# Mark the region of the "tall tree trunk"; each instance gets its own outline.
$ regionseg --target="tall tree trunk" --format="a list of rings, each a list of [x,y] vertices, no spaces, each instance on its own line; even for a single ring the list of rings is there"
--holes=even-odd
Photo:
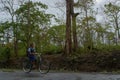
[[[29,47],[31,35],[30,32],[30,23],[31,25],[30,20],[30,0],[28,2],[28,13],[27,20],[28,18],[27,22],[28,20],[26,28],[27,26],[28,28],[27,27],[28,31],[26,35],[27,40],[26,38],[27,43],[26,41],[27,45],[27,49]]]
[[[120,38],[119,26],[118,21],[117,15],[116,14],[115,23],[117,30],[117,44],[118,42],[118,41]]]
[[[14,52],[16,57],[18,57],[18,41],[15,37],[14,42]]]
[[[85,43],[84,48],[85,46],[85,52],[89,52],[91,48],[90,41],[89,26],[88,21],[88,13],[87,6],[84,7],[85,13],[86,22],[85,27],[85,40],[84,45]]]
[[[118,45],[118,44],[117,38],[118,40],[117,36],[118,38],[117,33],[117,29],[115,29],[115,44]]]
[[[86,39],[85,44],[86,52],[90,52],[93,46],[92,41],[92,39],[90,31],[89,22],[88,17],[88,13],[87,6],[84,8],[85,12],[86,24],[85,28],[86,26],[85,33],[85,41]]]
[[[17,34],[16,27],[17,27],[14,23],[14,15],[13,13],[12,18],[13,29],[14,41],[14,51],[15,57],[18,57],[18,45],[17,38]]]
[[[73,49],[76,53],[76,51],[78,47],[77,35],[76,28],[76,17],[80,14],[78,13],[74,13],[74,0],[71,0],[71,9],[72,21],[72,30],[73,36],[72,34],[73,38]]]
[[[66,0],[66,36],[65,49],[65,53],[66,55],[70,55],[71,52],[72,54],[72,45],[71,32],[71,13],[70,15],[71,11],[71,0]]]

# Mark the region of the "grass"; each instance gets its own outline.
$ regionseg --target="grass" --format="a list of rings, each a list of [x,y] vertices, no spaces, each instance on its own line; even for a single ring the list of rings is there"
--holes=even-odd
[[[8,69],[2,68],[4,69],[0,69],[0,71],[5,72],[15,72],[15,70],[13,69]]]

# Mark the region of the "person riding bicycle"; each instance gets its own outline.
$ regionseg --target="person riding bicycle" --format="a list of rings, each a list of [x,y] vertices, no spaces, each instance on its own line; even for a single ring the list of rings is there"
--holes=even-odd
[[[36,55],[35,51],[35,47],[34,43],[31,43],[28,49],[27,50],[27,56],[32,63],[34,64],[36,60],[36,58],[35,53]]]
[[[44,59],[44,57],[42,57],[41,53],[37,53],[35,52],[35,45],[33,43],[32,44],[30,44],[30,46],[26,49],[26,52],[27,52],[27,57],[29,57],[27,58],[25,57],[25,59],[23,60],[22,66],[23,66],[23,71],[27,73],[31,72],[32,69],[35,69],[38,68],[38,70],[40,71],[40,73],[43,73],[43,74],[48,73],[50,69],[51,63],[48,60]],[[29,58],[29,59],[28,58]]]

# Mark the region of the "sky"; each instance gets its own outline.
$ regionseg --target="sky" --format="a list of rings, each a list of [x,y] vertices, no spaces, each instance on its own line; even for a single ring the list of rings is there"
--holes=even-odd
[[[55,4],[61,2],[61,0],[39,0],[42,2],[48,5],[49,9],[46,11],[49,13],[57,15],[56,16],[65,18],[65,13],[64,14],[65,11],[64,9],[64,12],[61,12],[62,7],[61,6],[59,10],[58,7],[55,6],[59,6],[59,4],[57,5]],[[105,4],[108,0],[96,0],[95,5],[95,6],[99,8]],[[97,21],[100,22],[102,21],[103,17],[101,13],[101,12],[99,12],[100,14],[97,15]],[[78,0],[74,0],[76,1]],[[63,6],[64,6],[64,5],[63,4]],[[64,16],[63,17],[63,15],[64,15]]]
[[[65,17],[65,13],[64,14],[65,10],[63,13],[62,8],[61,6],[60,9],[56,6],[59,6],[59,2],[61,2],[61,0],[33,0],[36,1],[41,1],[43,3],[47,4],[49,9],[48,8],[47,13],[50,13],[56,15],[57,17]],[[107,2],[109,1],[107,0],[96,0],[95,6],[98,7],[99,10],[101,7],[102,6]],[[1,20],[5,20],[9,18],[8,14],[6,14],[2,12],[0,12],[0,15],[2,15],[1,18],[0,16]],[[99,23],[102,19],[103,18],[101,13],[99,11],[99,14],[97,16],[98,18],[97,19]],[[64,3],[63,6],[65,6]],[[55,4],[58,3],[57,5]],[[74,0],[76,1],[78,0]],[[64,15],[64,16],[63,16],[63,15]]]
[[[48,10],[49,13],[54,14],[57,16],[61,17],[62,16],[62,17],[65,17],[66,14],[62,12],[61,11],[60,9],[56,8],[56,5],[55,4],[56,2],[61,2],[61,0],[39,0],[44,3],[48,5],[49,9]],[[102,23],[104,21],[104,14],[102,10],[103,10],[104,3],[105,4],[111,1],[113,1],[113,2],[117,0],[97,0],[95,1],[95,7],[98,8],[98,14],[96,16],[98,22]],[[75,2],[79,0],[74,0]],[[62,15],[61,14],[62,14]],[[60,15],[61,15],[61,16]],[[64,16],[63,16],[64,15]]]
[[[63,12],[61,12],[61,10],[57,8],[56,8],[57,5],[55,5],[56,2],[61,2],[61,0],[40,0],[42,2],[48,5],[49,8],[47,12],[51,13],[51,14],[55,14],[57,16],[59,15],[60,18],[60,14],[61,16],[65,15]],[[103,21],[103,19],[104,17],[103,17],[103,14],[102,11],[100,11],[100,9],[104,6],[105,3],[109,2],[110,0],[97,0],[95,1],[95,7],[98,8],[99,10],[98,10],[99,12],[98,12],[98,15],[96,16],[97,17],[97,20],[99,22]],[[74,0],[74,1],[77,1],[77,0]],[[61,15],[61,13],[63,14]],[[66,17],[64,16],[64,17]],[[112,1],[112,0],[111,0]]]
[[[47,4],[49,9],[48,8],[47,13],[56,14],[54,15],[59,15],[60,11],[59,9],[56,9],[56,7],[55,3],[60,1],[62,0],[31,0],[34,1],[41,1],[43,3]],[[10,18],[8,15],[9,14],[5,14],[7,13],[1,11],[0,13],[1,17],[0,15],[0,20],[2,21],[6,20]],[[1,6],[1,5],[0,4],[0,6]]]

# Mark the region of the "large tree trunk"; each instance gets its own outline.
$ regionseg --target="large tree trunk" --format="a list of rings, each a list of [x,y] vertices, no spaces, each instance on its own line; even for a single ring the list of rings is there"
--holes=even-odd
[[[120,35],[119,28],[118,20],[119,19],[115,18],[115,23],[117,32],[117,44],[116,44],[117,46],[119,42],[118,41],[120,39]]]
[[[16,57],[18,57],[18,41],[15,37],[14,44],[14,52]]]
[[[26,36],[27,40],[26,38],[27,43],[26,41],[27,45],[27,49],[29,47],[31,39],[31,35],[30,28],[31,24],[30,20],[31,22],[30,17],[30,0],[28,2],[28,10],[27,14],[28,12],[27,21],[27,25],[28,29],[27,27],[28,33],[27,31]]]
[[[75,13],[72,17],[72,26],[73,38],[73,49],[76,53],[76,51],[78,47],[77,35],[76,28],[76,16]]]
[[[65,53],[66,55],[70,55],[71,52],[72,54],[72,45],[71,32],[71,0],[66,0],[66,36],[65,49]]]
[[[74,0],[71,0],[71,9],[72,21],[72,30],[73,36],[72,34],[73,38],[73,49],[75,53],[78,47],[77,35],[76,28],[76,17],[80,14],[78,13],[74,13]]]
[[[14,41],[14,52],[16,59],[18,56],[18,47],[17,34],[16,27],[18,26],[14,25],[13,25],[13,29]],[[12,17],[12,24],[15,24],[14,23],[14,14]]]

